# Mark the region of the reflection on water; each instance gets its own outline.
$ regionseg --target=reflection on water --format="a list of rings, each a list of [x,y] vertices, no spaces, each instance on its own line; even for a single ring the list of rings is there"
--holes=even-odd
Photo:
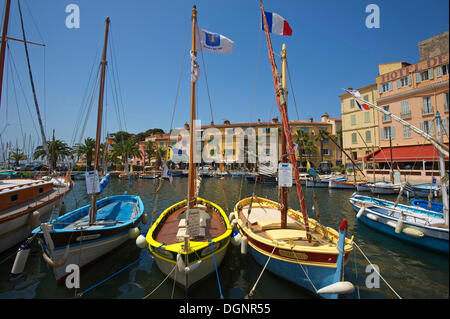
[[[85,294],[82,298],[141,298],[149,294],[165,279],[165,275],[160,272],[148,250],[136,248],[134,240],[129,240],[113,252],[81,270],[80,289],[68,289],[63,285],[56,285],[51,268],[42,260],[40,248],[34,245],[25,268],[25,273],[19,278],[11,279],[9,275],[17,247],[0,254],[0,298],[71,298],[107,278],[142,257],[140,261]],[[346,190],[312,189],[303,187],[309,217],[316,218],[312,200],[314,193],[318,199],[321,221],[324,225],[337,228],[344,217],[348,220],[349,236],[354,235],[357,243],[374,264],[378,265],[382,275],[402,298],[449,298],[449,275],[448,256],[425,251],[419,248],[409,245],[377,232],[355,221],[354,213],[348,199],[353,192]],[[220,285],[225,299],[242,299],[250,292],[262,269],[250,255],[241,255],[239,247],[230,246],[219,269]],[[252,184],[241,178],[203,178],[199,196],[219,204],[229,214],[238,200],[251,195],[253,191],[259,196],[277,200],[277,187],[273,185]],[[145,207],[145,212],[150,216],[155,207],[155,193],[159,181],[137,179],[133,181],[121,180],[112,177],[109,184],[100,198],[125,193],[141,196]],[[265,271],[254,292],[254,298],[314,298],[309,292],[269,272]],[[370,289],[365,286],[367,261],[357,250],[356,257],[351,258],[346,268],[344,278],[358,285],[360,298],[397,298],[384,282],[380,280],[380,289]],[[157,215],[170,205],[184,199],[187,191],[187,178],[174,178],[172,185],[165,181],[162,185],[156,208]],[[217,278],[214,273],[202,282],[189,293],[189,298],[219,298],[219,290]],[[75,189],[66,196],[65,201],[68,211],[89,203],[89,197],[86,193],[84,181],[75,181]],[[186,298],[185,290],[173,285],[173,280],[167,280],[149,298]],[[289,192],[289,206],[295,209],[300,208],[295,187]],[[141,233],[146,234],[150,224],[140,226]],[[357,290],[346,298],[358,298]],[[385,199],[395,200],[395,195]]]

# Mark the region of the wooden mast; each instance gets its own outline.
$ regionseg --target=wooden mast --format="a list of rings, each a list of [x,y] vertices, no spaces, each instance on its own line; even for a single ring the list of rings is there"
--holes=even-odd
[[[1,107],[2,85],[3,79],[4,65],[6,49],[7,32],[8,28],[9,21],[10,5],[11,0],[6,0],[6,3],[4,17],[2,35],[1,41],[0,60],[0,107]]]
[[[191,80],[191,101],[190,124],[190,150],[189,163],[188,186],[188,207],[193,208],[195,201],[195,188],[194,186],[195,178],[194,149],[194,142],[195,126],[194,128],[195,120],[195,81]],[[197,12],[195,4],[192,10],[192,53],[195,57],[197,56],[196,47],[196,32]]]
[[[286,59],[287,55],[286,48],[285,44],[283,44],[281,53],[282,69],[282,85],[285,102],[283,106],[282,106],[287,113],[287,90],[286,67]],[[287,228],[287,208],[288,210],[287,201],[287,195],[288,191],[287,187],[281,187],[281,228]],[[287,163],[287,156],[286,137],[282,130],[281,157],[281,163]],[[283,122],[282,120],[282,125],[284,125]]]
[[[98,173],[99,165],[99,155],[101,136],[102,115],[103,109],[103,97],[105,81],[105,71],[107,62],[106,59],[108,34],[110,19],[108,16],[105,21],[105,34],[104,43],[101,62],[101,73],[99,93],[98,111],[97,118],[96,140],[95,153],[95,160],[94,171]],[[96,207],[96,199],[97,193],[92,194],[90,211],[89,212],[89,225],[95,224],[97,208]]]
[[[286,102],[276,65],[273,51],[270,38],[267,19],[265,15],[262,0],[260,0],[260,7],[263,19],[263,23],[267,41],[269,58],[271,65],[274,85],[276,96],[277,104],[280,112],[283,125],[282,126],[283,135],[285,135],[287,141],[287,145],[289,150],[288,154],[293,167],[293,171],[296,183],[297,192],[300,204],[302,214],[308,239],[310,242],[311,236],[309,233],[309,226],[305,200],[302,192],[297,165],[296,162],[295,153],[290,130],[287,113],[284,106]]]

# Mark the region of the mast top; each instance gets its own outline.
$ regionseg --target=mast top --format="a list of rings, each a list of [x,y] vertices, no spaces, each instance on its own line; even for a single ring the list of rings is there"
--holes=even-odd
[[[196,18],[197,14],[196,5],[194,5],[192,11],[192,18]]]
[[[107,16],[105,21],[108,22],[110,22],[110,18],[111,17]]]

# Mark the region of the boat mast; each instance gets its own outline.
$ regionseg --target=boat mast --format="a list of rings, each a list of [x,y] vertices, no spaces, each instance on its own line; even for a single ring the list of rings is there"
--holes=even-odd
[[[42,142],[43,144],[43,148],[46,152],[49,164],[50,172],[53,173],[54,169],[52,163],[51,157],[47,143],[44,128],[41,117],[38,103],[34,83],[31,68],[28,51],[27,44],[24,27],[22,15],[21,8],[19,0],[18,1],[18,6],[20,18],[23,37],[23,41],[24,45],[28,68],[31,85],[33,94],[34,102],[37,114],[38,121],[41,133]]]
[[[441,191],[443,206],[443,214],[445,222],[445,225],[449,226],[449,215],[448,217],[449,209],[449,202],[447,190],[446,186],[443,180],[445,176],[445,164],[444,157],[442,153],[440,153],[439,156],[439,163],[441,182]],[[440,124],[441,122],[439,111],[436,114],[436,119],[438,138],[439,141],[442,142],[442,136]]]
[[[298,170],[296,162],[295,153],[290,130],[287,113],[285,107],[286,100],[282,85],[281,85],[272,47],[269,32],[267,19],[264,10],[262,0],[260,0],[260,7],[263,19],[263,23],[267,41],[269,60],[270,60],[277,103],[281,115],[282,123],[282,133],[286,138],[289,151],[288,153],[290,161],[293,166],[293,171],[296,183],[298,197],[308,239],[310,240],[308,217],[306,209],[306,206],[301,187]]]
[[[2,35],[1,41],[0,60],[0,107],[1,107],[2,85],[3,80],[4,64],[6,51],[6,47],[7,33],[9,21],[10,5],[11,0],[6,0],[6,3],[4,17]]]
[[[195,175],[194,152],[194,140],[195,126],[194,128],[195,120],[195,81],[191,80],[191,102],[190,125],[190,150],[189,163],[188,186],[188,207],[193,209],[195,202],[195,194],[194,187]],[[196,47],[196,32],[197,12],[195,4],[192,10],[192,49],[191,53],[195,56],[197,56]]]
[[[281,52],[282,70],[282,83],[283,91],[285,102],[282,106],[287,113],[287,90],[286,67],[286,60],[287,56],[286,47],[283,43]],[[288,191],[287,187],[281,187],[281,228],[287,228],[287,208],[288,210],[287,201],[287,191]],[[281,147],[281,163],[287,163],[286,140],[286,135],[282,132],[281,136],[282,140]]]
[[[108,16],[105,21],[105,34],[104,43],[101,62],[101,74],[100,81],[98,106],[97,123],[96,134],[95,157],[94,172],[98,172],[99,166],[99,156],[101,136],[102,121],[103,103],[103,97],[105,81],[105,71],[107,62],[106,59],[108,34],[110,19]],[[97,193],[92,194],[90,211],[89,212],[89,225],[95,224],[97,208],[96,207],[96,201]]]

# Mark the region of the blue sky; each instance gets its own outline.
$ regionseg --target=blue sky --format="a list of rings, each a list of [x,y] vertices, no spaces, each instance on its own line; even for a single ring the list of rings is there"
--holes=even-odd
[[[227,119],[232,122],[266,121],[279,114],[274,99],[274,91],[265,37],[260,28],[259,0],[239,0],[217,1],[211,0],[131,1],[101,0],[43,0],[37,1],[21,0],[28,41],[45,42],[46,47],[30,46],[31,63],[47,137],[51,138],[51,130],[55,129],[56,137],[70,143],[93,61],[104,34],[104,19],[110,15],[115,60],[108,62],[118,73],[125,123],[119,124],[110,88],[107,89],[106,129],[111,133],[121,129],[136,133],[157,127],[168,131],[175,101],[180,72],[183,67],[173,126],[180,127],[189,119],[190,87],[189,63],[185,48],[190,46],[190,17],[193,4],[197,5],[199,27],[219,33],[234,41],[234,52],[230,56],[206,52],[199,54],[201,71],[198,86],[198,114],[203,123],[210,124],[211,117],[205,78],[205,66],[215,124]],[[288,104],[290,120],[297,120],[293,95],[302,121],[312,116],[317,121],[325,111],[332,117],[340,117],[340,95],[343,87],[360,87],[374,83],[378,72],[378,64],[398,61],[419,62],[418,42],[449,29],[448,0],[413,1],[335,0],[312,1],[266,0],[264,4],[265,11],[276,12],[287,20],[293,30],[292,37],[272,36],[272,44],[275,52],[279,54],[282,44],[287,43],[288,62],[294,93],[288,83],[289,97]],[[32,115],[28,111],[17,80],[15,77],[17,104],[11,74],[12,64],[6,62],[2,102],[0,109],[0,132],[3,143],[11,141],[22,146],[23,134],[31,134],[38,145],[37,123],[22,43],[9,41],[10,54],[14,60]],[[380,7],[380,29],[366,29],[366,6],[373,3]],[[68,4],[77,4],[80,10],[80,29],[68,29],[65,24],[68,14],[64,11]],[[20,38],[21,32],[16,0],[12,2],[8,36]],[[84,137],[95,135],[97,101],[95,102]],[[1,8],[3,12],[5,0],[1,0]],[[277,56],[277,66],[281,66]]]

